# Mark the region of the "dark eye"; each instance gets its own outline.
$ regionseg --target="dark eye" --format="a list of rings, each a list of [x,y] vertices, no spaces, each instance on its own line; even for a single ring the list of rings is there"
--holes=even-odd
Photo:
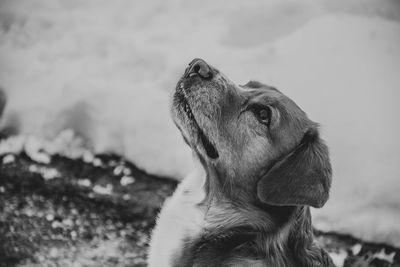
[[[252,110],[259,122],[268,126],[269,127],[271,120],[271,115],[272,113],[270,108],[266,106],[255,106],[257,107],[253,107]]]

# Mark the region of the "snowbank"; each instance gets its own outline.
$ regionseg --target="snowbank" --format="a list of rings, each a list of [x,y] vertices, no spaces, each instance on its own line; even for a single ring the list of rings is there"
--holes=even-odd
[[[331,148],[335,174],[331,200],[324,209],[315,211],[315,222],[319,228],[351,233],[367,240],[390,242],[400,247],[400,190],[399,175],[400,128],[397,116],[400,112],[398,104],[400,83],[400,8],[396,1],[367,0],[359,1],[288,1],[274,0],[230,1],[228,6],[224,1],[198,1],[162,0],[149,2],[124,0],[114,1],[13,1],[1,1],[0,8],[0,86],[5,89],[8,100],[1,125],[18,128],[20,132],[52,138],[65,128],[73,128],[95,152],[112,151],[124,155],[147,171],[181,178],[191,167],[190,152],[183,143],[169,116],[169,98],[176,81],[187,63],[194,57],[202,57],[217,66],[235,81],[244,83],[251,79],[258,79],[276,86],[293,98],[314,120],[321,122],[324,136]]]

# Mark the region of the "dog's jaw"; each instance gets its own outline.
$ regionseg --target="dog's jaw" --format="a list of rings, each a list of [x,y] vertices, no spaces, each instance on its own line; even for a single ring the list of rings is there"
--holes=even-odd
[[[176,90],[173,97],[172,110],[172,116],[175,123],[181,132],[185,140],[196,152],[204,154],[208,159],[213,160],[217,159],[219,156],[218,152],[215,146],[209,139],[197,122],[189,103],[189,97],[184,83],[181,79],[177,85]]]

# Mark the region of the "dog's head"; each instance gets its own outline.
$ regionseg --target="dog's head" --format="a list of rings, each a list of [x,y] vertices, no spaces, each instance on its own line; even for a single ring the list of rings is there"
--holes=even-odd
[[[213,169],[223,183],[227,183],[243,189],[249,191],[265,204],[286,206],[305,205],[320,207],[327,201],[331,182],[331,169],[327,148],[319,136],[317,127],[293,101],[276,89],[258,82],[253,81],[242,86],[236,85],[228,79],[216,69],[200,59],[195,59],[190,63],[183,76],[179,81],[173,99],[172,111],[174,120],[186,141],[196,153],[207,169]]]

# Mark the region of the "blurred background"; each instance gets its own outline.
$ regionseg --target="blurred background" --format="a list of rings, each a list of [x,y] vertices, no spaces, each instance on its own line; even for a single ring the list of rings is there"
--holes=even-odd
[[[211,1],[154,0],[148,1],[118,0],[114,1],[48,0],[27,1],[17,0],[0,0],[0,85],[7,100],[0,124],[2,129],[20,137],[0,142],[0,154],[5,155],[23,150],[37,160],[46,163],[46,154],[61,154],[68,157],[102,153],[113,153],[126,159],[148,173],[180,180],[191,168],[191,153],[182,140],[169,115],[169,99],[177,81],[187,64],[195,57],[202,58],[219,69],[238,84],[244,84],[249,80],[258,80],[276,87],[290,97],[307,112],[310,118],[320,123],[323,137],[330,147],[334,176],[331,199],[323,209],[313,210],[315,226],[318,230],[346,234],[365,240],[400,247],[400,119],[400,2],[396,0],[321,0],[291,1],[287,0]]]

